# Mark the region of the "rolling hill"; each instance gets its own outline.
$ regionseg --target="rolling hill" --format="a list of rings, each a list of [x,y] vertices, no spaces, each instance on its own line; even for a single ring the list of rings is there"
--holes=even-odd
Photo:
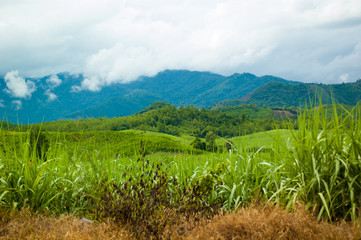
[[[331,104],[333,100],[332,99],[339,103],[349,105],[356,105],[361,99],[361,79],[353,83],[331,84],[329,85],[325,84],[305,83],[296,83],[276,81],[270,81],[252,91],[252,92],[240,98],[234,99],[228,99],[223,101],[217,102],[212,105],[212,108],[228,106],[233,106],[241,104],[253,104],[265,107],[303,107],[311,102],[317,105],[320,95],[323,104]]]
[[[354,83],[348,83],[327,85],[323,84],[303,83],[295,83],[269,82],[258,88],[245,97],[248,103],[256,104],[262,106],[267,106],[271,107],[280,106],[290,106],[303,107],[306,103],[309,104],[309,100],[314,101],[316,96],[321,96],[322,102],[324,104],[331,104],[333,98],[340,103],[348,105],[356,105],[361,99],[361,82],[360,80]]]
[[[263,107],[288,106],[304,106],[310,97],[314,98],[315,94],[322,94],[323,103],[331,103],[332,96],[342,104],[354,105],[361,99],[361,80],[353,83],[331,85],[302,83],[290,81],[272,76],[264,76],[258,77],[250,73],[234,74],[230,76],[224,76],[214,73],[183,70],[167,70],[150,77],[142,77],[130,83],[122,84],[121,83],[104,86],[101,90],[96,92],[87,90],[75,91],[73,86],[79,86],[84,79],[84,75],[78,74],[74,75],[67,73],[61,73],[56,75],[26,79],[27,82],[31,81],[36,88],[32,95],[24,98],[15,97],[7,88],[4,78],[0,78],[0,87],[4,91],[0,91],[0,114],[3,120],[7,120],[13,123],[35,123],[66,119],[88,118],[129,116],[143,109],[156,101],[162,101],[179,106],[193,105],[197,107],[212,108],[222,106],[237,105],[241,103],[255,104]]]
[[[208,72],[202,72],[182,70],[166,70],[152,77],[141,77],[136,81],[125,84],[116,84],[105,86],[98,93],[86,90],[80,91],[74,91],[74,86],[79,86],[84,79],[82,74],[73,75],[66,73],[61,73],[54,76],[46,76],[42,78],[25,79],[34,82],[36,89],[30,98],[17,98],[6,92],[6,84],[3,78],[0,78],[0,86],[4,90],[0,92],[0,113],[4,119],[14,123],[35,123],[51,121],[62,119],[70,119],[92,117],[114,117],[131,115],[143,109],[155,101],[164,101],[176,105],[193,105],[197,107],[208,107],[214,103],[222,100],[242,97],[268,82],[273,81],[279,81],[286,84],[290,81],[270,76],[257,77],[252,74],[247,73],[224,76]],[[48,83],[51,78],[58,78],[58,84],[54,87]]]

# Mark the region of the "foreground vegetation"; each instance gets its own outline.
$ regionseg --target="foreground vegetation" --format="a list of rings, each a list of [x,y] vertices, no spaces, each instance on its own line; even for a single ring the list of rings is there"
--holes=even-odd
[[[305,211],[302,206],[289,213],[276,206],[250,206],[252,207],[242,208],[235,212],[231,212],[224,214],[219,214],[210,220],[204,219],[198,220],[198,224],[188,220],[176,225],[169,226],[162,234],[160,238],[167,239],[197,239],[201,240],[216,239],[317,239],[360,239],[361,235],[361,229],[359,226],[343,222],[335,224],[328,223],[324,221],[318,222],[313,218],[311,214]],[[35,214],[26,210],[19,211],[0,210],[0,239],[51,239],[62,240],[75,239],[79,240],[106,239],[139,239],[123,226],[116,225],[109,221],[104,221],[100,223],[88,222],[82,219],[67,215],[59,217],[48,216],[44,214]]]
[[[113,224],[125,226],[137,238],[162,237],[169,227],[188,221],[208,220],[223,211],[234,210],[251,205],[254,201],[283,207],[287,210],[292,210],[301,203],[319,220],[335,221],[342,219],[356,222],[360,220],[361,186],[361,107],[357,106],[350,111],[345,109],[340,114],[335,105],[333,117],[327,117],[325,108],[321,106],[304,111],[298,118],[296,131],[291,124],[283,124],[289,128],[229,139],[218,138],[214,143],[219,146],[214,153],[195,149],[192,144],[194,137],[177,137],[156,133],[137,131],[113,132],[45,132],[29,130],[25,133],[1,130],[0,151],[0,205],[6,209],[19,209],[28,208],[34,212],[46,212],[58,215],[65,213],[89,218],[96,221],[110,220]]]

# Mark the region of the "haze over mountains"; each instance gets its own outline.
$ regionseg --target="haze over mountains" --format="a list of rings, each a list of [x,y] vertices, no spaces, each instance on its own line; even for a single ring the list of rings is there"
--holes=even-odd
[[[331,102],[331,94],[339,103],[354,105],[361,99],[361,80],[353,83],[329,85],[321,84],[309,84],[291,81],[272,76],[266,76],[258,77],[250,73],[236,74],[225,76],[208,72],[202,72],[182,70],[166,70],[152,77],[141,77],[134,82],[123,84],[118,83],[103,87],[100,91],[94,92],[87,90],[80,90],[75,86],[80,86],[85,77],[81,74],[73,75],[66,73],[26,80],[27,88],[20,94],[20,89],[14,89],[9,79],[0,78],[0,86],[2,90],[0,94],[0,113],[4,119],[14,123],[36,123],[61,119],[71,119],[91,117],[115,117],[131,115],[143,109],[155,101],[164,101],[176,105],[193,105],[197,107],[209,107],[216,105],[221,105],[247,103],[253,103],[263,106],[304,106],[309,97],[318,92],[322,93],[324,103]]]

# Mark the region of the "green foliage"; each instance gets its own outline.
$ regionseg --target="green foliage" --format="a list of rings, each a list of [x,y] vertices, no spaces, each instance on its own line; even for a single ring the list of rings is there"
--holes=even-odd
[[[7,121],[0,121],[0,127],[3,129],[10,130],[8,131],[13,131],[17,129],[19,127],[15,124],[13,124]]]
[[[46,135],[39,127],[35,126],[28,131],[29,137],[27,138],[29,138],[28,142],[31,154],[35,154],[37,158],[37,159],[45,161],[47,160],[47,152],[49,148],[49,142],[46,136]]]
[[[254,104],[246,104],[228,105],[224,105],[227,104],[225,101],[225,103],[216,105],[218,107],[214,107],[213,109],[222,111],[223,112],[230,115],[240,116],[243,118],[249,118],[253,119],[260,118],[268,118],[273,117],[273,112],[271,108],[267,107],[261,107]]]
[[[186,144],[182,143],[182,139],[177,137],[171,136],[166,134],[147,132],[132,130],[127,130],[123,131],[100,131],[78,132],[64,133],[65,139],[64,144],[69,148],[73,150],[74,146],[86,148],[90,146],[96,146],[96,150],[100,152],[110,152],[112,156],[132,156],[139,150],[141,141],[144,143],[147,153],[160,152],[196,152],[193,148]]]
[[[196,137],[194,141],[193,140],[191,144],[190,144],[193,148],[202,150],[206,150],[206,143],[203,141],[198,137]]]
[[[217,135],[215,135],[211,130],[209,133],[208,131],[205,137],[205,139],[207,143],[211,142],[215,142],[216,138],[217,140]]]
[[[74,212],[84,207],[84,202],[78,200],[84,197],[84,189],[87,185],[80,178],[76,177],[81,169],[79,167],[69,163],[66,153],[55,146],[46,153],[47,161],[43,162],[43,155],[39,162],[36,141],[30,143],[31,132],[26,134],[6,132],[1,131],[0,160],[0,205],[10,208],[14,208],[19,209],[23,207],[29,207],[35,211],[42,211],[47,210],[55,213]]]
[[[166,106],[170,106],[170,104],[165,102],[157,101],[154,102],[149,106],[138,112],[137,114],[141,114],[149,111],[161,108]]]
[[[280,204],[291,210],[300,200],[320,219],[336,220],[340,218],[356,220],[360,218],[361,188],[361,105],[349,109],[335,104],[331,110],[321,105],[302,111],[297,121],[298,126],[293,129],[293,120],[283,123],[290,129],[280,129],[244,136],[239,136],[226,140],[213,135],[209,127],[205,133],[208,144],[214,140],[218,147],[227,144],[226,151],[217,151],[209,152],[195,149],[195,145],[201,144],[203,149],[207,149],[207,143],[200,138],[180,137],[138,130],[113,131],[53,132],[35,132],[31,138],[31,132],[16,132],[0,129],[0,206],[8,208],[17,208],[28,207],[36,211],[49,211],[57,214],[66,213],[84,214],[97,219],[109,218],[135,227],[138,222],[144,222],[145,228],[134,228],[137,234],[145,233],[149,236],[155,236],[171,224],[175,223],[170,216],[204,213],[211,214],[220,207],[226,210],[234,210],[241,206],[246,206],[255,201],[267,201],[271,204]],[[47,161],[40,161],[36,148],[42,133],[50,146],[45,154]],[[164,111],[163,120],[171,122],[179,118],[172,116],[178,111]],[[191,115],[197,111],[211,118],[205,110],[194,110],[185,108]],[[159,108],[148,112],[163,112]],[[166,106],[168,110],[176,109],[171,106]],[[96,120],[107,122],[108,118]],[[191,117],[197,121],[197,114]],[[221,113],[218,118],[224,119]]]
[[[288,178],[292,179],[290,183],[288,197],[288,205],[293,204],[296,198],[316,207],[318,211],[318,218],[327,217],[331,220],[339,217],[356,219],[359,217],[357,212],[360,208],[361,196],[356,193],[361,193],[361,123],[360,119],[361,110],[360,106],[353,108],[351,112],[346,111],[340,115],[337,112],[336,104],[333,108],[334,114],[331,120],[325,117],[325,111],[321,105],[317,110],[308,110],[303,113],[298,120],[299,126],[299,130],[293,132],[293,143],[290,149],[289,161],[285,162],[285,170],[288,174]]]
[[[230,115],[218,110],[213,110],[199,109],[193,106],[181,107],[177,108],[173,105],[158,103],[150,106],[145,112],[127,117],[114,118],[110,119],[105,118],[91,119],[80,119],[76,121],[71,120],[67,121],[58,121],[43,124],[43,128],[49,131],[100,131],[109,130],[116,131],[130,129],[136,129],[144,131],[160,132],[176,136],[185,135],[197,136],[203,138],[211,131],[218,136],[227,137],[238,136],[242,134],[246,134],[273,129],[275,122],[273,118],[257,119],[251,119],[243,114],[239,115]]]
[[[211,130],[209,133],[208,131],[205,137],[205,140],[207,144],[207,150],[209,151],[213,151],[213,152],[217,150],[217,147],[215,141],[217,139],[217,135],[215,135]]]
[[[332,104],[334,100],[342,104],[355,105],[361,100],[360,94],[361,90],[361,82],[328,85],[309,83],[296,83],[268,82],[251,93],[245,101],[247,103],[256,104],[261,106],[274,107],[286,106],[289,107],[291,106],[304,108],[305,104],[309,106],[313,104],[319,105],[322,101],[323,104]]]

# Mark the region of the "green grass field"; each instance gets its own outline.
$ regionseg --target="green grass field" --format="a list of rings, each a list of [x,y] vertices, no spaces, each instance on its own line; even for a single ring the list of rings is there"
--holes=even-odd
[[[277,130],[272,130],[264,132],[260,132],[243,136],[235,137],[228,139],[218,139],[217,144],[224,144],[228,141],[229,141],[233,144],[235,148],[239,149],[243,149],[262,148],[260,147],[269,148],[274,147],[279,145],[280,144],[285,144],[289,141],[292,136],[292,134],[290,130],[286,129],[275,129]]]
[[[361,134],[360,107],[342,115],[336,114],[331,118],[325,116],[322,106],[317,109],[307,110],[299,116],[297,129],[280,129],[227,139],[217,139],[216,143],[223,147],[228,140],[232,143],[234,150],[210,152],[194,149],[190,144],[195,138],[188,136],[175,137],[165,134],[132,130],[123,131],[53,132],[45,133],[30,130],[22,133],[0,130],[0,207],[7,209],[18,209],[29,208],[35,212],[47,212],[58,214],[70,213],[99,221],[106,219],[133,226],[135,234],[146,231],[151,236],[158,236],[171,221],[167,221],[165,213],[183,216],[198,214],[212,216],[221,210],[235,210],[249,205],[256,200],[272,204],[278,204],[289,210],[301,202],[319,219],[331,221],[340,219],[360,221],[361,183]],[[139,227],[139,222],[145,223]]]

